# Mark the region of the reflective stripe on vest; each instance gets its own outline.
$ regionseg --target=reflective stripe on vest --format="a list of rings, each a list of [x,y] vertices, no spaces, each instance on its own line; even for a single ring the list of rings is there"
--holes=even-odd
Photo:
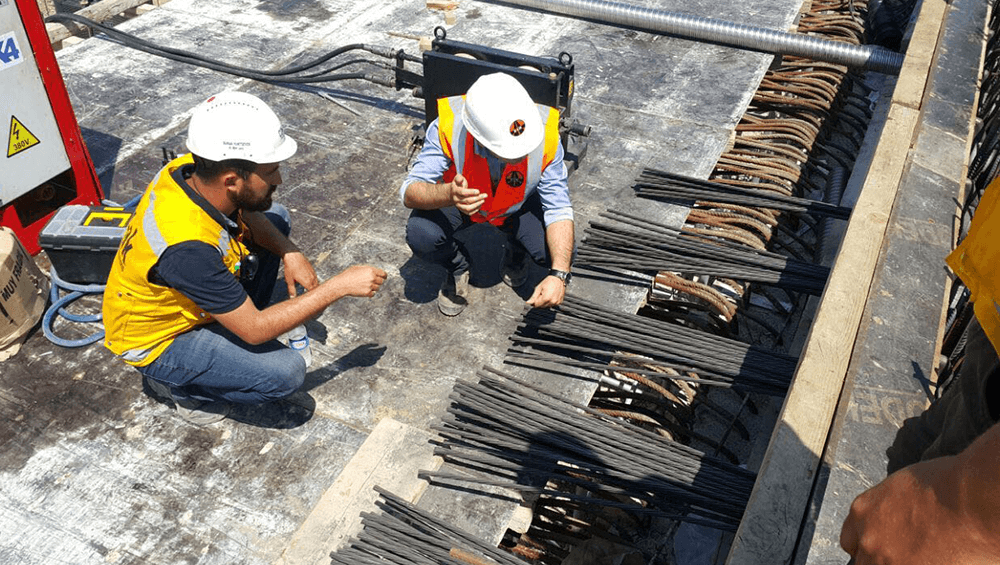
[[[464,95],[438,99],[439,116],[438,120],[439,138],[444,154],[452,161],[452,165],[442,176],[441,182],[450,182],[460,170],[470,186],[488,195],[479,213],[470,218],[475,222],[489,222],[495,225],[501,225],[506,217],[520,209],[525,195],[533,191],[540,181],[542,172],[554,159],[559,141],[558,123],[559,119],[558,110],[544,105],[536,105],[546,130],[543,142],[518,163],[506,164],[497,185],[495,192],[491,192],[492,186],[487,160],[475,152],[475,141],[465,127],[461,117],[465,102]]]
[[[192,162],[190,155],[185,155],[169,163],[158,173],[137,206],[135,214],[127,227],[115,257],[104,294],[103,313],[106,334],[104,345],[131,365],[144,366],[156,359],[177,336],[197,326],[211,322],[213,318],[181,293],[171,288],[151,283],[148,279],[149,272],[169,246],[185,241],[201,241],[215,247],[220,253],[227,268],[235,275],[241,258],[248,253],[246,248],[186,195],[170,175],[179,168]]]

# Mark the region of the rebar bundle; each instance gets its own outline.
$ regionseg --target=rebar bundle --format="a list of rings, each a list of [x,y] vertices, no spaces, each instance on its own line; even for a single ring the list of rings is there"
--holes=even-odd
[[[379,487],[374,487],[381,497],[376,503],[382,513],[362,513],[363,531],[356,537],[351,539],[344,548],[331,553],[331,563],[335,565],[433,565],[455,563],[467,565],[523,565],[525,562],[419,509]]]
[[[656,169],[645,168],[633,186],[639,196],[652,199],[674,201],[708,201],[750,207],[757,207],[793,213],[807,213],[814,216],[831,217],[845,220],[850,217],[851,209],[820,201],[780,194],[776,192],[700,180]]]
[[[551,362],[599,371],[622,370],[621,361],[641,359],[646,369],[631,366],[628,371],[642,375],[663,376],[667,374],[671,379],[778,396],[784,396],[798,361],[793,357],[679,325],[613,311],[567,293],[562,306],[549,310],[532,309],[526,313],[516,332],[511,338],[513,345],[508,352],[508,360],[529,360]]]
[[[685,233],[696,233],[743,244],[754,249],[770,250],[801,261],[830,264],[829,251],[837,246],[833,221],[816,210],[830,208],[810,205],[811,213],[801,213],[778,201],[783,197],[837,205],[872,116],[870,88],[844,66],[787,56],[767,72],[735,132],[731,147],[721,156],[709,181],[749,190],[750,194],[719,196],[717,189],[698,194],[690,184],[682,191],[671,189],[670,199],[686,199],[694,205],[685,222]],[[742,334],[757,340],[780,344],[788,327],[794,327],[792,314],[800,301],[799,292],[785,288],[784,296],[735,276],[714,276],[706,272],[664,272],[654,280],[647,313],[731,335],[742,332],[743,320],[762,331]],[[824,0],[812,2],[809,10],[799,21],[799,32],[858,44],[864,43],[865,0]],[[662,194],[642,187],[641,196],[668,199]],[[770,192],[774,197],[744,200],[742,196],[757,195]],[[637,185],[649,183],[648,173],[637,179]],[[690,281],[686,284],[677,282],[678,277]]]
[[[742,334],[738,321],[747,319],[780,337],[802,293],[818,295],[825,283],[829,269],[813,264],[826,220],[844,220],[850,213],[826,189],[832,182],[842,189],[871,118],[868,88],[839,65],[785,56],[764,78],[732,142],[707,182],[649,169],[636,180],[636,193],[645,198],[693,202],[694,206],[681,230],[610,209],[587,229],[576,263],[616,276],[653,283],[649,303],[659,308],[658,319],[614,312],[570,295],[558,309],[528,311],[513,338],[505,362],[552,369],[573,368],[591,372],[601,384],[587,407],[571,404],[490,368],[479,372],[477,383],[456,382],[447,416],[434,429],[443,437],[435,452],[448,463],[441,471],[419,473],[423,479],[454,488],[503,487],[532,499],[536,518],[523,534],[508,532],[503,546],[533,562],[556,565],[582,540],[596,538],[627,545],[617,534],[649,526],[651,518],[664,518],[733,531],[738,525],[754,482],[754,474],[715,456],[738,460],[725,446],[730,432],[750,437],[740,418],[744,410],[755,411],[751,393],[784,396],[795,369],[796,359],[727,337]],[[800,22],[800,32],[861,45],[865,0],[815,0]],[[722,437],[707,438],[693,430],[696,408],[700,420],[713,416],[727,424]],[[751,294],[770,303],[780,321],[747,312]],[[737,391],[720,397],[739,407],[726,410],[706,392]],[[453,563],[438,543],[437,561],[405,561]],[[609,524],[622,517],[634,520],[620,531]],[[703,447],[702,452],[670,439],[675,437]]]
[[[695,523],[722,530],[735,532],[755,481],[755,474],[587,407],[569,403],[541,389],[490,368],[478,372],[479,383],[456,382],[447,416],[435,429],[443,439],[434,454],[472,472],[422,471],[418,476],[437,484],[454,482],[487,486],[499,486],[519,492],[575,502],[590,508],[615,508],[636,515],[654,516]]]
[[[589,227],[584,229],[585,237],[578,251],[577,265],[588,267],[608,267],[622,270],[621,275],[628,276],[628,271],[667,271],[704,274],[772,285],[794,291],[817,295],[821,294],[829,274],[829,268],[787,258],[777,253],[750,248],[721,239],[689,234],[675,228],[614,210],[598,214],[611,222],[592,221]]]

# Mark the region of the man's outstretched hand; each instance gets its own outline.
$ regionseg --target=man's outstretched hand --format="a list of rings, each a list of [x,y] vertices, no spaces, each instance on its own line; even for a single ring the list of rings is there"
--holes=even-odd
[[[560,279],[551,275],[544,278],[536,287],[531,297],[527,300],[527,304],[533,307],[540,308],[547,308],[561,304],[565,295],[565,283]]]
[[[355,265],[346,269],[334,277],[341,288],[345,296],[364,297],[373,297],[387,278],[387,274],[384,270],[368,265]]]

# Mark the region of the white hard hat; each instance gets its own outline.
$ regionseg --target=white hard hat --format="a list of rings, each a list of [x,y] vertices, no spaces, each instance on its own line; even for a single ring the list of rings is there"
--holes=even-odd
[[[518,159],[528,154],[542,143],[544,137],[543,124],[537,107],[521,84],[512,76],[501,72],[480,77],[469,89],[461,116],[464,124],[473,137],[493,153],[504,159]]]
[[[186,146],[194,154],[213,161],[220,161],[228,159],[240,159],[259,164],[280,162],[294,155],[298,146],[292,138],[286,135],[277,116],[270,107],[257,97],[247,93],[231,91],[217,94],[209,98],[194,110],[189,125]]]

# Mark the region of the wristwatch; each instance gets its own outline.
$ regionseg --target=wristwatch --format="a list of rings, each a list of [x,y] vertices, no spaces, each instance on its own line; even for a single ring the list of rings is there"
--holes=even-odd
[[[559,279],[563,282],[565,286],[569,284],[572,278],[572,274],[570,272],[554,269],[550,269],[547,276],[553,276]]]

